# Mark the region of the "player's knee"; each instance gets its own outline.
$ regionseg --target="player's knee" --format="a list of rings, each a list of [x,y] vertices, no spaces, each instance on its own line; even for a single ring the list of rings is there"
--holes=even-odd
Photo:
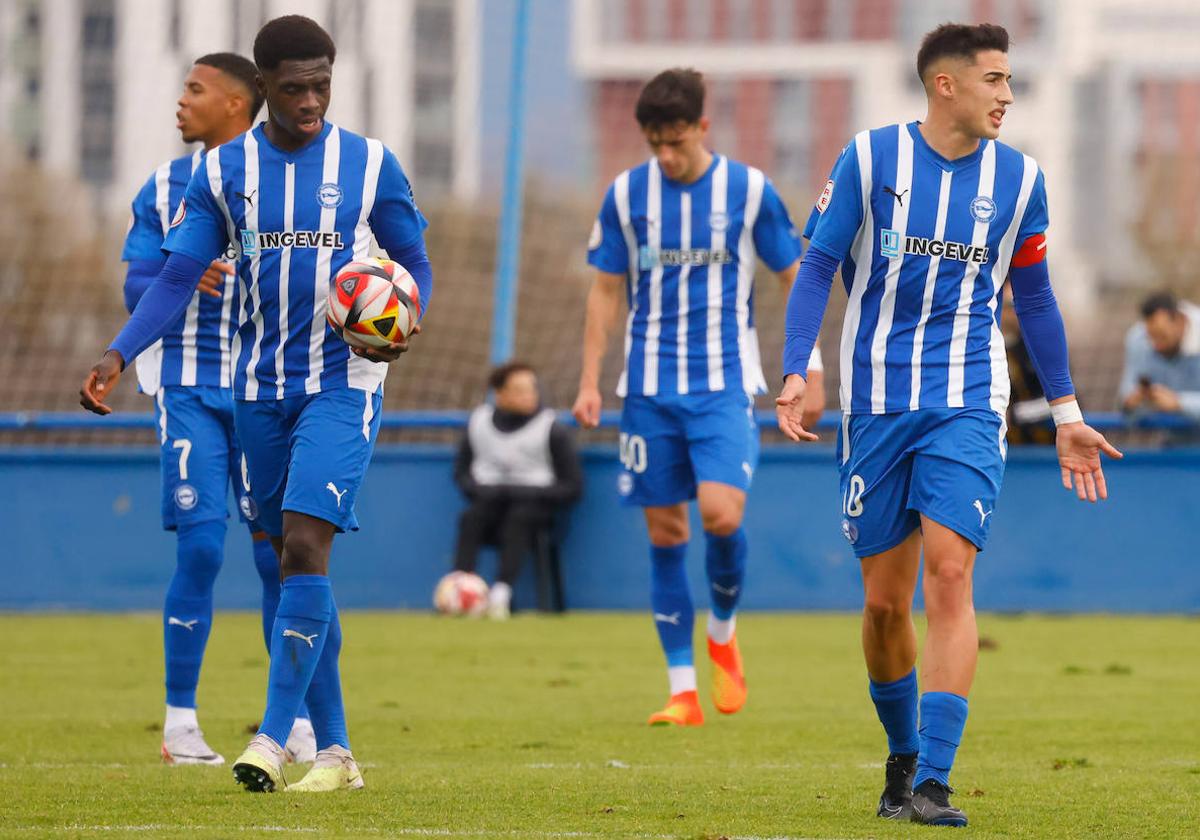
[[[324,541],[303,529],[294,529],[285,534],[283,540],[283,555],[280,562],[282,577],[286,578],[295,575],[326,574],[328,559],[327,548]]]
[[[864,602],[864,611],[868,620],[876,627],[885,627],[899,621],[908,620],[911,610],[911,604],[909,600],[892,593],[878,593],[868,592]]]
[[[211,585],[216,578],[222,565],[225,522],[209,522],[179,527],[177,534],[177,555],[179,567],[186,570],[189,577],[199,584]]]
[[[648,523],[649,538],[652,545],[664,547],[686,543],[689,539],[688,525],[686,519],[679,521],[673,519],[667,520],[665,519]]]
[[[970,570],[967,564],[950,562],[927,566],[924,583],[924,587],[927,610],[931,612],[940,612],[954,609],[970,604],[971,580]]]
[[[740,528],[742,523],[742,510],[732,506],[728,506],[707,512],[702,511],[702,517],[703,527],[706,532],[723,537],[730,536]]]

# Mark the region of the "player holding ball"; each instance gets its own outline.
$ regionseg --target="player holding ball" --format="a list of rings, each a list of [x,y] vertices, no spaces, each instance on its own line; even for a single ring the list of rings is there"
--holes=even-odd
[[[99,414],[111,411],[104,403],[126,365],[161,335],[184,309],[206,267],[231,241],[238,251],[237,271],[244,300],[231,350],[236,429],[243,446],[262,526],[281,557],[282,592],[272,632],[267,702],[261,728],[232,768],[237,781],[253,792],[284,789],[283,746],[302,701],[308,703],[319,752],[310,772],[291,791],[326,791],[364,786],[350,750],[338,670],[341,630],[328,575],[333,535],[358,528],[353,506],[377,436],[386,366],[410,348],[410,337],[401,338],[383,347],[351,348],[327,324],[329,284],[349,262],[367,259],[373,238],[414,279],[422,308],[428,305],[433,281],[422,234],[427,224],[414,202],[412,189],[395,155],[377,140],[361,137],[326,121],[336,49],[328,34],[311,19],[292,14],[269,21],[257,34],[253,51],[268,109],[268,120],[210,153],[195,171],[164,244],[168,260],[121,332],[83,382],[80,404]]]

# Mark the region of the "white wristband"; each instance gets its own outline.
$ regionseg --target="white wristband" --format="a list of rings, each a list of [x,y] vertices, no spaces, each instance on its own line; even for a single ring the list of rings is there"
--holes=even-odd
[[[1052,416],[1056,427],[1064,424],[1075,423],[1082,423],[1084,419],[1077,400],[1072,400],[1066,403],[1054,404],[1050,406]]]

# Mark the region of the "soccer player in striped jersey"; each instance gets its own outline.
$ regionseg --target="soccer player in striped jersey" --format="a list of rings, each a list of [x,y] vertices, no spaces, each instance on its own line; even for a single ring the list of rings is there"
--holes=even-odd
[[[629,312],[625,334],[625,366],[617,392],[625,400],[621,419],[619,491],[625,503],[643,507],[651,545],[651,607],[667,662],[670,696],[665,708],[649,717],[652,725],[701,725],[693,652],[694,611],[685,566],[689,538],[688,501],[697,498],[706,540],[706,567],[711,608],[707,624],[708,650],[713,663],[712,700],[719,712],[734,713],[746,702],[746,685],[735,630],[735,610],[742,593],[747,547],[741,518],[759,453],[752,395],[765,392],[754,322],[753,275],[759,257],[775,275],[786,293],[794,277],[802,246],[783,203],[761,170],[711,152],[704,145],[709,122],[703,111],[705,89],[701,74],[689,69],[670,69],[650,80],[640,93],[635,116],[654,156],[617,177],[607,193],[589,241],[589,263],[598,270],[588,297],[580,388],[572,413],[585,428],[598,425],[602,400],[598,386],[602,358],[625,291]],[[813,354],[806,369],[815,379],[805,407],[806,419],[818,417],[823,405],[819,356]]]
[[[213,585],[223,563],[228,487],[232,485],[242,521],[250,523],[254,561],[263,584],[262,607],[264,637],[268,639],[280,593],[278,560],[265,532],[252,525],[256,510],[246,482],[234,429],[229,350],[238,298],[237,284],[224,282],[235,255],[229,252],[208,267],[187,307],[164,336],[136,359],[140,390],[154,399],[162,462],[162,512],[164,528],[177,534],[176,567],[166,595],[163,616],[167,705],[161,751],[164,762],[175,764],[224,764],[224,758],[208,746],[196,718],[196,690],[213,614]],[[262,105],[254,63],[234,53],[217,53],[198,57],[185,80],[176,117],[184,143],[200,142],[203,147],[159,166],[136,196],[122,257],[128,264],[124,293],[130,313],[162,267],[162,243],[192,174],[208,151],[248,130]],[[287,743],[288,757],[295,761],[313,761],[315,744],[306,709],[302,711]]]
[[[996,141],[1007,109],[1012,103],[1007,33],[1000,25],[944,25],[925,36],[916,64],[929,101],[926,120],[860,132],[838,159],[804,231],[811,243],[789,301],[784,359],[785,384],[777,402],[778,426],[794,441],[814,439],[802,420],[806,365],[839,263],[849,298],[842,334],[840,364],[843,419],[838,444],[842,499],[842,531],[860,560],[866,594],[862,636],[872,699],[887,736],[890,751],[878,816],[940,825],[966,826],[967,816],[950,804],[949,774],[964,727],[979,648],[972,594],[972,568],[987,539],[1005,465],[1004,416],[1010,390],[1000,319],[1001,288],[1008,279],[1023,334],[1052,407],[1063,486],[1088,502],[1107,497],[1099,453],[1121,457],[1104,437],[1084,423],[1070,379],[1065,331],[1045,263],[1048,219],[1044,176],[1034,159]],[[923,550],[928,628],[922,659],[923,695],[918,698],[916,638],[911,613]]]
[[[284,789],[284,745],[303,701],[310,710],[318,751],[310,772],[288,790],[314,792],[364,786],[349,747],[338,667],[342,634],[327,572],[334,533],[358,528],[353,508],[378,431],[386,366],[409,348],[408,340],[380,349],[352,350],[327,327],[326,314],[329,281],[347,262],[368,256],[373,239],[415,277],[423,306],[428,306],[433,276],[424,250],[424,222],[396,156],[378,141],[359,136],[325,121],[336,49],[328,34],[311,19],[291,14],[268,22],[255,37],[254,56],[268,108],[268,120],[207,154],[190,181],[164,245],[169,258],[122,331],[84,381],[80,402],[91,411],[109,413],[103,402],[127,361],[137,357],[184,311],[209,263],[232,242],[237,247],[241,302],[231,353],[235,422],[258,509],[258,521],[280,554],[282,590],[271,634],[267,703],[260,730],[233,766],[235,780],[254,792]]]

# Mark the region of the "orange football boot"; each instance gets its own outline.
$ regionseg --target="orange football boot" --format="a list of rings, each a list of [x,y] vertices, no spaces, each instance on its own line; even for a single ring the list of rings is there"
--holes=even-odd
[[[664,709],[651,715],[647,723],[652,726],[698,726],[703,724],[703,713],[699,703],[697,690],[689,690],[672,695]]]
[[[713,664],[712,677],[712,699],[718,711],[725,714],[733,714],[741,709],[747,699],[747,689],[744,676],[742,660],[735,635],[727,644],[719,644],[708,638],[708,652]]]

